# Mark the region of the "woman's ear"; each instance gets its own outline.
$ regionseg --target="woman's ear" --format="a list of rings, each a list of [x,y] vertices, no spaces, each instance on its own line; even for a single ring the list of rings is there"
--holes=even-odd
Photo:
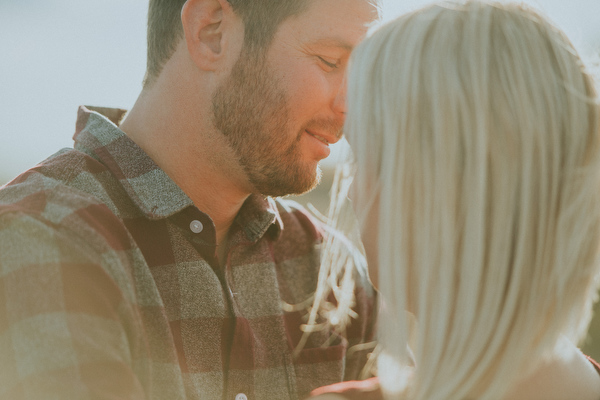
[[[227,0],[188,0],[183,7],[181,16],[184,36],[190,57],[200,69],[209,71],[216,70],[223,61],[231,57],[236,60],[243,41],[243,22],[234,12]]]

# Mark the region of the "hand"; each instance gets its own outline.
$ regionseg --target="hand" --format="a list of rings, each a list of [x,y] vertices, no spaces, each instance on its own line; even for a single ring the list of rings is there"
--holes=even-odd
[[[310,400],[349,400],[353,399],[370,400],[383,400],[378,378],[374,377],[363,381],[352,381],[342,382],[315,389],[311,394]]]

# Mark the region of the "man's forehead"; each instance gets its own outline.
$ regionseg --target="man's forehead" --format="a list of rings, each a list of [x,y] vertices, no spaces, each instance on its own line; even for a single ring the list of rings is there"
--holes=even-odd
[[[308,8],[290,21],[295,27],[296,35],[308,42],[316,45],[341,48],[350,51],[355,47],[362,38],[371,24],[378,16],[378,9],[372,0],[317,0],[312,2]]]

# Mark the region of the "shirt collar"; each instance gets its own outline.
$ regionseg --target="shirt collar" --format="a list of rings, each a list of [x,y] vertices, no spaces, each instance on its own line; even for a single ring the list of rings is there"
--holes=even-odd
[[[171,216],[194,204],[191,200],[159,166],[117,126],[126,114],[126,110],[85,106],[81,106],[78,111],[76,130],[74,135],[75,149],[86,153],[102,162],[120,182],[133,202],[150,219],[161,219]],[[237,216],[236,221],[244,231],[249,240],[254,241],[261,237],[268,231],[275,236],[279,235],[283,225],[276,203],[272,198],[252,194],[246,201]]]
[[[253,242],[257,240],[267,232],[275,238],[277,238],[283,228],[283,223],[274,199],[254,194],[248,197],[234,221],[243,229],[247,239]]]
[[[74,137],[75,144],[74,148],[88,154],[102,162],[120,182],[131,199],[146,216],[151,219],[158,219],[168,217],[193,204],[191,200],[153,161],[150,157],[115,125],[125,115],[125,110],[93,108],[81,106],[78,111],[77,128]],[[98,111],[106,112],[112,119],[102,116]]]

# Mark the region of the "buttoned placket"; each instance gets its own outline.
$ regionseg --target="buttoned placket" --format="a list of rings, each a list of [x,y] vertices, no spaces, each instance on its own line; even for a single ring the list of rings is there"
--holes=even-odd
[[[234,290],[232,287],[230,272],[231,267],[230,262],[230,256],[237,248],[253,244],[246,239],[241,230],[233,230],[231,239],[226,250],[225,257],[221,265],[219,265],[216,255],[216,245],[212,247],[210,252],[203,244],[207,242],[209,238],[209,232],[211,233],[210,244],[216,243],[216,237],[212,233],[215,229],[210,219],[206,222],[201,222],[205,218],[202,213],[196,214],[200,211],[192,210],[190,216],[192,219],[189,223],[189,230],[191,239],[202,256],[208,261],[219,280],[221,284],[221,289],[227,304],[227,315],[232,323],[226,337],[222,338],[227,342],[227,348],[231,349],[235,335],[237,308]],[[224,388],[225,393],[231,393],[232,386],[228,374],[231,354],[230,352],[224,360]],[[231,398],[245,400],[249,399],[247,392],[246,393],[240,388],[236,388],[233,392],[236,396],[228,395],[225,398]]]
[[[231,351],[236,330],[236,316],[240,311],[236,311],[238,307],[236,297],[235,288],[232,282],[231,269],[231,258],[234,253],[245,246],[250,246],[261,240],[261,236],[253,235],[254,242],[247,239],[248,232],[239,225],[233,227],[231,240],[228,245],[222,265],[217,262],[216,251],[216,237],[214,225],[210,218],[192,206],[185,213],[185,220],[179,219],[178,225],[187,230],[189,238],[194,246],[210,265],[221,283],[221,289],[227,304],[227,315],[231,322],[227,334],[223,339],[227,344],[229,351],[223,362],[224,372],[224,398],[239,400],[253,400],[251,388],[246,388],[231,382],[228,373],[231,360]]]

